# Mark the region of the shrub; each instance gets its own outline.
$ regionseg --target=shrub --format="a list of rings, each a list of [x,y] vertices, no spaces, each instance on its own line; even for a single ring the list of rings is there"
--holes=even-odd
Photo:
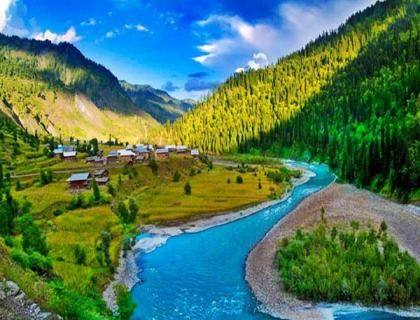
[[[74,255],[76,263],[76,264],[81,265],[85,265],[86,261],[86,249],[82,247],[78,244],[77,243],[74,247]]]
[[[178,169],[177,169],[174,174],[173,177],[173,181],[175,182],[179,182],[181,177],[181,175]]]
[[[238,175],[236,178],[236,183],[238,184],[242,184],[243,183],[243,179],[242,176]]]
[[[231,181],[228,177],[227,182],[229,185],[231,182]]]
[[[55,216],[59,216],[63,214],[63,210],[59,209],[54,209],[53,214]]]
[[[186,182],[185,186],[184,187],[184,191],[186,195],[191,195],[192,190],[191,186],[189,182]]]
[[[124,286],[120,284],[114,287],[114,289],[116,293],[116,300],[118,308],[118,319],[123,320],[130,320],[132,317],[137,306],[132,300],[131,294],[129,290]]]

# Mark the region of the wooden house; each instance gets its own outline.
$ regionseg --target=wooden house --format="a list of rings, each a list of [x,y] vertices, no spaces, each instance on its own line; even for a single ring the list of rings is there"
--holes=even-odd
[[[177,146],[176,148],[176,152],[179,154],[183,153],[187,153],[187,147],[182,145],[181,146]]]
[[[196,157],[200,155],[199,150],[200,149],[192,149],[190,153],[192,154],[190,155]]]
[[[102,170],[95,170],[93,173],[93,177],[95,177],[95,179],[100,178],[109,177],[109,171],[104,169]]]
[[[96,156],[92,156],[94,157],[86,157],[85,159],[86,163],[92,164],[96,164],[95,163],[98,157]]]
[[[118,155],[117,151],[111,151],[107,157],[106,159],[106,163],[109,164],[113,163],[118,162]]]
[[[68,152],[64,151],[63,154],[63,160],[69,162],[76,162],[77,160],[77,153],[76,151],[72,151]]]
[[[176,150],[176,146],[174,145],[166,145],[166,150],[167,148],[169,152],[175,152]]]
[[[135,150],[135,153],[138,158],[140,156],[145,158],[142,160],[147,160],[149,157],[149,150],[144,146],[137,146]]]
[[[107,158],[103,157],[96,157],[94,164],[96,166],[105,166],[107,163]]]
[[[81,173],[73,174],[70,178],[66,180],[69,184],[69,188],[75,190],[85,189],[90,188],[92,176],[89,172],[85,173]]]
[[[124,150],[120,152],[119,155],[120,162],[124,162],[122,161],[129,163],[129,162],[133,163],[134,159],[135,161],[136,154],[131,151]]]
[[[164,159],[169,158],[169,150],[165,148],[160,148],[162,149],[156,149],[155,153],[155,157],[159,159]]]

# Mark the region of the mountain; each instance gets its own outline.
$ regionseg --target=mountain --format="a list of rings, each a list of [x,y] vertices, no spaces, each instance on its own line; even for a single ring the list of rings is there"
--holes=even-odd
[[[195,102],[191,100],[179,100],[172,97],[165,91],[155,89],[148,85],[133,85],[125,81],[121,81],[120,84],[132,101],[141,109],[147,112],[160,123],[165,123],[168,121],[172,122],[181,116],[189,109],[193,108]]]
[[[0,34],[0,111],[31,132],[46,133],[67,137],[108,139],[109,135],[120,138],[137,140],[159,125],[148,113],[140,109],[134,104],[121,87],[117,78],[106,68],[84,57],[82,53],[75,47],[68,43],[53,44],[49,41],[40,41],[24,39],[15,36],[11,37]]]
[[[328,163],[342,179],[404,201],[418,197],[416,192],[420,187],[420,66],[420,2],[413,0],[387,0],[376,4],[352,16],[336,30],[325,33],[299,51],[279,59],[276,64],[265,69],[253,70],[233,75],[207,98],[171,126],[162,130],[157,138],[202,149],[206,152],[223,153],[246,152],[301,157]]]

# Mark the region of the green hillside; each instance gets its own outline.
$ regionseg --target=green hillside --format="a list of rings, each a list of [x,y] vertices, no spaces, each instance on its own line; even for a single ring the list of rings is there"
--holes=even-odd
[[[159,138],[200,148],[204,151],[216,153],[231,153],[240,152],[265,153],[309,159],[315,159],[329,163],[341,177],[360,186],[371,188],[402,200],[412,199],[415,195],[409,193],[420,187],[420,103],[419,98],[420,88],[419,41],[420,5],[418,1],[406,0],[389,0],[384,2],[379,2],[365,10],[354,15],[337,30],[324,34],[301,50],[281,59],[274,65],[262,70],[252,70],[232,76],[206,99],[160,134]]]
[[[190,100],[179,100],[172,97],[165,91],[155,89],[148,85],[132,85],[125,81],[121,81],[120,84],[132,101],[141,109],[147,112],[155,119],[162,124],[168,121],[172,122],[178,118],[189,109],[193,107],[194,103]]]
[[[145,135],[158,124],[150,115],[137,107],[125,93],[116,77],[104,67],[84,57],[82,53],[74,46],[67,43],[53,44],[48,41],[40,41],[24,39],[14,36],[10,37],[0,34],[0,110],[30,132],[49,133],[55,135],[72,136],[76,138],[90,138],[94,137],[108,139],[109,134],[118,138],[135,139]]]

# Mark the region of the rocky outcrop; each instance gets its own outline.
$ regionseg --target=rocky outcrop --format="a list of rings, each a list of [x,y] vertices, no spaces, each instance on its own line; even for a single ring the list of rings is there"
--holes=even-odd
[[[5,320],[30,320],[61,320],[63,318],[50,312],[43,312],[38,305],[28,298],[24,292],[20,290],[19,286],[15,283],[2,278],[0,278],[0,319]]]

